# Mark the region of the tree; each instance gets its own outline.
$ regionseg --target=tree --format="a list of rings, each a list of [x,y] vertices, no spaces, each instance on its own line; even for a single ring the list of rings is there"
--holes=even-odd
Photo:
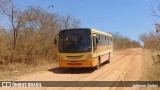
[[[18,33],[19,29],[23,24],[25,21],[23,18],[22,14],[21,16],[22,12],[16,7],[18,6],[13,3],[13,0],[0,0],[0,10],[3,15],[7,16],[11,24],[11,26],[13,33],[13,45],[12,49],[14,49],[12,51],[11,62],[13,62],[13,59],[14,51],[16,47]]]
[[[156,23],[155,26],[155,30],[156,32],[153,31],[148,33],[144,33],[139,35],[139,39],[144,43],[144,47],[148,49],[155,50],[160,50],[160,43],[159,45],[160,41],[160,31],[159,33],[160,29],[160,24],[158,23]],[[152,5],[154,4],[151,4],[152,12],[154,17],[159,18],[160,18],[160,4],[158,0],[154,6]]]
[[[114,42],[113,47],[116,51],[117,50],[121,49],[134,48],[140,47],[140,43],[138,41],[134,41],[133,39],[133,41],[127,37],[125,36],[123,36],[118,33],[112,33],[113,37],[113,44]]]
[[[60,19],[61,30],[62,29],[75,28],[81,27],[80,26],[80,21],[68,15],[69,16],[62,16]]]
[[[8,63],[11,62],[16,62],[33,63],[36,59],[40,59],[55,60],[57,59],[57,46],[53,44],[53,41],[56,35],[61,29],[70,28],[75,28],[80,27],[80,23],[79,20],[68,15],[69,16],[61,16],[57,14],[48,12],[39,7],[34,7],[30,6],[27,8],[23,10],[21,10],[15,5],[13,0],[0,0],[0,14],[2,14],[7,17],[10,22],[10,24],[9,24],[11,27],[8,31],[5,29],[6,32],[2,34],[3,30],[0,30],[0,58]]]
[[[18,31],[19,29],[23,24],[25,22],[22,15],[21,16],[21,12],[17,7],[17,5],[14,5],[13,0],[0,0],[0,10],[2,13],[2,14],[6,15],[9,19],[11,23],[11,26],[13,31],[14,41],[13,46],[13,50],[14,50],[16,46],[16,42],[18,34]]]

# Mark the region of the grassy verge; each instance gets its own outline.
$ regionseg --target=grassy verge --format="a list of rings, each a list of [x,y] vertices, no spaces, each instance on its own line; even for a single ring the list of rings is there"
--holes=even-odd
[[[6,65],[0,65],[0,78],[1,82],[3,80],[16,80],[17,78],[17,77],[28,74],[36,72],[43,71],[56,67],[57,63],[56,65],[56,62],[50,61],[39,61],[39,62],[35,64],[36,63],[32,64],[29,64],[15,63],[10,64]]]
[[[160,81],[160,63],[158,63],[156,61],[159,61],[157,60],[160,58],[156,58],[156,60],[155,62],[155,59],[154,57],[158,57],[157,56],[158,52],[154,52],[149,50],[144,50],[143,53],[143,58],[142,71],[142,75],[141,79],[145,81],[148,81],[146,80],[151,81]]]

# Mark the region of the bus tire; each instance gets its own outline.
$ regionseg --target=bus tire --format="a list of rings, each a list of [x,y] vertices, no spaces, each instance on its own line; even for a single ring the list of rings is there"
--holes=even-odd
[[[97,71],[99,69],[101,64],[101,59],[99,55],[98,59],[98,63],[95,68]]]
[[[110,53],[109,53],[107,62],[110,63]]]

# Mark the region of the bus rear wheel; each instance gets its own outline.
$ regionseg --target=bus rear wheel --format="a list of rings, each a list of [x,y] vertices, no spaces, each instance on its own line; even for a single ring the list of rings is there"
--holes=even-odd
[[[106,61],[104,62],[105,64],[110,63],[110,53],[109,53],[106,58]]]
[[[108,61],[109,64],[110,62],[110,54],[109,52],[108,58],[107,62]]]

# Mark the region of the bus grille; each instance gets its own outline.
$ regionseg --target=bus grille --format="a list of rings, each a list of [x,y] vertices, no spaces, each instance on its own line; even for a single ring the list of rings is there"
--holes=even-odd
[[[83,57],[83,55],[79,55],[81,56],[65,56],[68,57],[70,59],[78,59]]]

